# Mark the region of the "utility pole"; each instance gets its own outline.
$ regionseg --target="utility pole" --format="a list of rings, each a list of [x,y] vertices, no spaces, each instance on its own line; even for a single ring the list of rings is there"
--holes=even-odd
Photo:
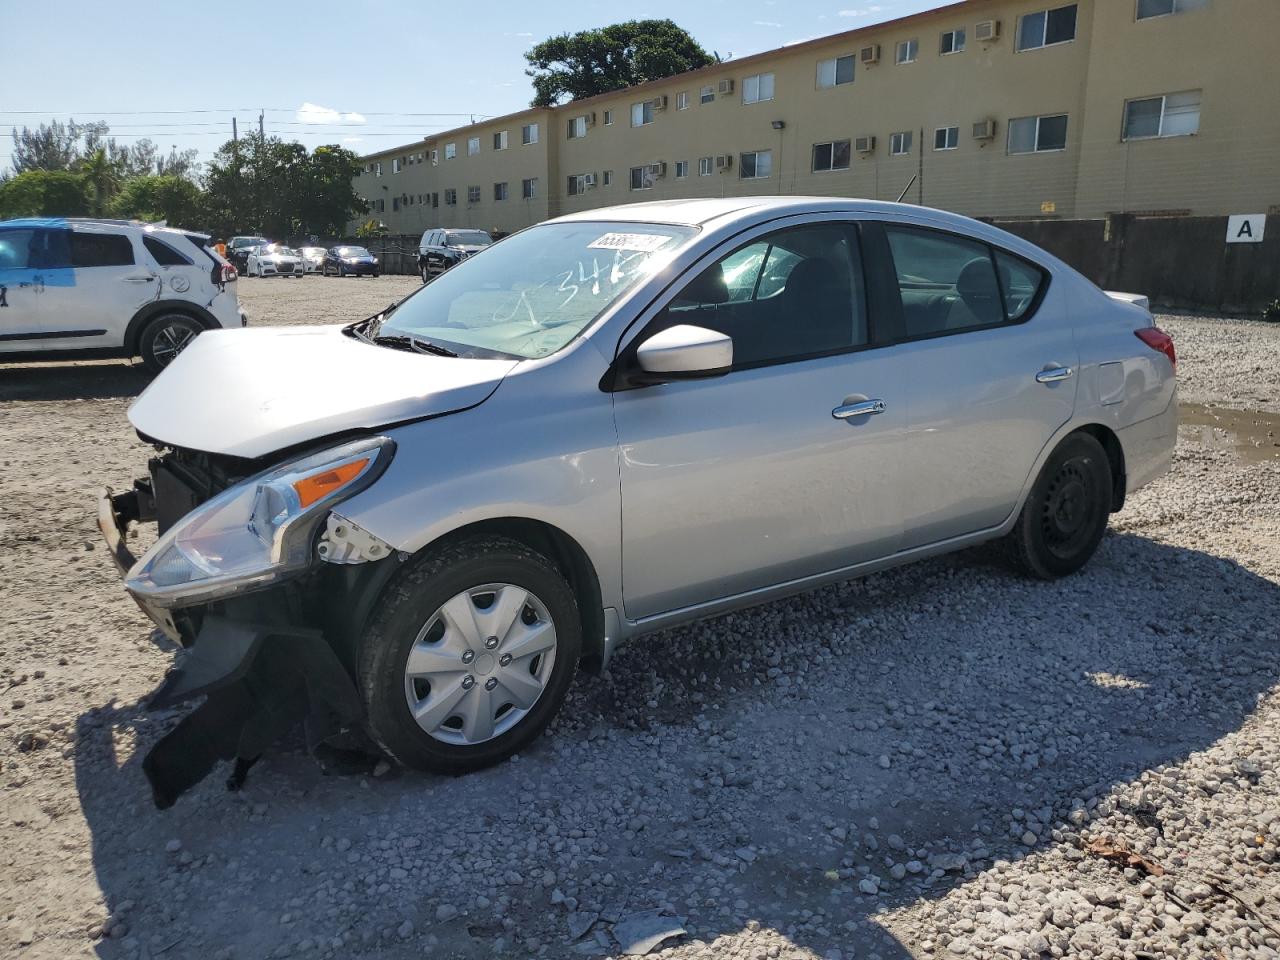
[[[925,133],[922,127],[920,133],[918,164],[918,205],[923,206],[924,161],[924,156],[925,146],[924,137]]]
[[[259,117],[259,131],[260,139],[265,139],[264,128],[264,112],[266,111],[261,111]]]

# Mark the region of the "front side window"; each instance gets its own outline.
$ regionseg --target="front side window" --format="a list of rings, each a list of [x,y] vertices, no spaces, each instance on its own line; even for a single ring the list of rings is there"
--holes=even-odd
[[[743,82],[743,104],[749,104],[774,100],[774,75],[770,72],[746,77]]]
[[[934,150],[952,150],[958,147],[959,127],[945,127],[935,129],[935,137]]]
[[[942,33],[940,41],[940,54],[945,55],[961,52],[965,49],[966,43],[966,32],[963,28]]]
[[[631,126],[637,127],[652,123],[654,118],[653,102],[647,100],[632,105],[631,110]]]
[[[812,171],[819,172],[849,169],[851,154],[851,140],[846,139],[837,141],[814,144],[812,150]]]
[[[1016,50],[1025,51],[1072,41],[1076,38],[1077,20],[1077,4],[1071,4],[1024,15],[1019,19]]]
[[[126,235],[73,231],[70,239],[71,265],[78,268],[125,266],[133,265],[135,261],[132,244]]]
[[[816,86],[821,89],[852,83],[854,79],[854,55],[850,55],[822,60],[818,62],[817,67]]]
[[[706,269],[680,291],[654,323],[662,327],[686,323],[719,331],[733,338],[734,369],[747,368],[854,349],[868,342],[864,289],[855,229],[845,224],[814,224],[782,231],[748,242]]]
[[[1137,0],[1136,20],[1141,20],[1183,13],[1189,11],[1202,8],[1207,5],[1208,0]]]
[[[668,264],[670,257],[697,232],[689,227],[641,223],[578,222],[544,224],[518,233],[487,249],[483,256],[467,259],[406,299],[385,319],[382,334],[412,335],[466,356],[501,356],[530,359],[548,356],[565,346],[644,278]]]
[[[910,154],[913,146],[913,131],[905,131],[891,134],[890,141],[890,156],[902,156]]]
[[[698,176],[710,176],[713,170],[713,157],[703,157],[698,159]]]
[[[0,230],[0,270],[20,270],[35,266],[32,262],[32,247],[37,233],[35,229],[17,228]]]
[[[467,197],[468,203],[472,204],[479,203],[481,199],[481,188],[477,185],[467,187]]]
[[[536,144],[539,140],[539,129],[537,123],[526,124],[522,128],[522,145]]]
[[[1185,136],[1198,133],[1201,107],[1201,91],[1189,91],[1156,97],[1128,101],[1125,106],[1123,136],[1124,140]]]
[[[1008,126],[1008,154],[1022,154],[1059,151],[1066,148],[1068,118],[1066,114],[1048,116],[1011,119]]]
[[[899,42],[896,47],[895,60],[896,64],[905,64],[915,62],[918,58],[918,39],[912,39]]]
[[[771,176],[772,168],[772,158],[771,151],[755,151],[740,154],[740,179],[763,179]]]
[[[480,137],[470,137],[467,142],[467,147],[468,155],[470,156],[479,154],[480,150]]]
[[[444,156],[447,161],[455,158],[457,154],[457,147],[456,143],[446,143],[444,147]]]

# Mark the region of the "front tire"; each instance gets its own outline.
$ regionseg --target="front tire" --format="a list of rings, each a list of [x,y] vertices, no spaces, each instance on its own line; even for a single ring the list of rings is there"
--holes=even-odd
[[[1086,433],[1073,433],[1064,439],[1046,461],[1006,542],[1015,564],[1031,576],[1046,580],[1067,576],[1080,570],[1094,554],[1105,533],[1111,507],[1112,477],[1107,454],[1097,439]]]
[[[573,592],[552,561],[520,543],[498,536],[467,540],[421,556],[399,573],[387,590],[362,637],[358,651],[357,680],[365,706],[369,733],[390,757],[405,766],[441,773],[464,773],[494,764],[526,746],[547,726],[563,704],[581,653],[581,620]]]
[[[159,373],[205,329],[195,318],[183,313],[166,313],[150,321],[143,330],[139,338],[139,353],[146,367],[154,373]]]

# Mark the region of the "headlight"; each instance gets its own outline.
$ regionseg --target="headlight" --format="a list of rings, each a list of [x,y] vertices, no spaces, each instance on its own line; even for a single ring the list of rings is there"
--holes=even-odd
[[[152,546],[126,576],[126,588],[162,607],[182,607],[268,586],[308,568],[314,560],[313,547],[315,532],[335,504],[363,490],[381,474],[394,455],[395,445],[388,437],[377,437],[349,443],[264,472],[233,486],[186,515]]]

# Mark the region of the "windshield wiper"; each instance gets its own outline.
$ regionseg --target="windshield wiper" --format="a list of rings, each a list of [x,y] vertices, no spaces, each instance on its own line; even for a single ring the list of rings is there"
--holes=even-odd
[[[373,337],[371,342],[382,345],[411,350],[418,353],[455,358],[459,357],[457,353],[438,344],[416,337],[405,335],[379,335]]]

